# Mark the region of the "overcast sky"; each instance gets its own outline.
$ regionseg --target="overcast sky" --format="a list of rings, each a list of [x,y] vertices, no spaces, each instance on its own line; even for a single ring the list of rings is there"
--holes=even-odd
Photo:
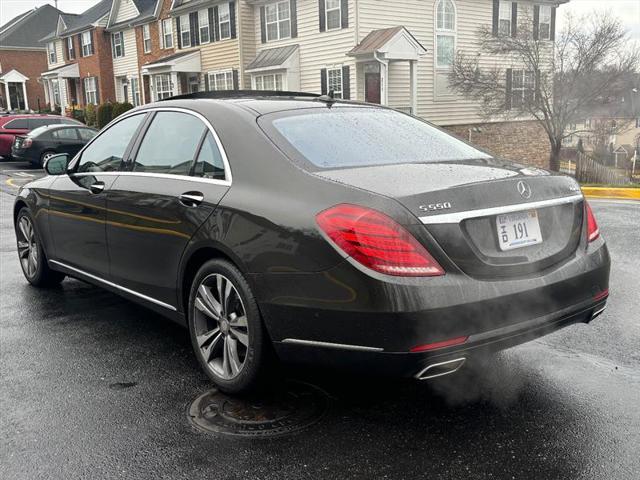
[[[640,40],[640,1],[636,0],[571,0],[569,4],[563,5],[560,10],[559,21],[560,27],[562,23],[563,12],[569,11],[577,15],[585,14],[595,10],[609,9],[622,19],[633,37]],[[47,3],[54,5],[54,0],[0,0],[0,25],[17,15],[31,8]],[[58,8],[68,13],[80,13],[96,3],[100,0],[58,0]]]

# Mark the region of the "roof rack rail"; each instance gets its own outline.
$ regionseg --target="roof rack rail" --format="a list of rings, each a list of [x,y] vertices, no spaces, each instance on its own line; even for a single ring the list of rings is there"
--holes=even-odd
[[[320,94],[305,92],[282,91],[260,90],[225,90],[223,91],[215,91],[199,92],[174,96],[161,100],[162,101],[189,99],[218,99],[241,98],[314,98],[320,98]]]

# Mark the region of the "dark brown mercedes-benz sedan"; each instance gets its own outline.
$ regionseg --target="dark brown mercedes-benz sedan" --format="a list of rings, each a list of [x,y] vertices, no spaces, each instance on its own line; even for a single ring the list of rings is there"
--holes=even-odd
[[[277,359],[359,369],[426,379],[451,373],[484,353],[518,344],[574,323],[588,323],[606,308],[611,259],[590,208],[573,178],[497,159],[417,118],[387,108],[307,94],[264,92],[233,92],[226,95],[195,94],[137,108],[117,118],[72,159],[58,154],[46,162],[47,176],[24,186],[17,197],[14,212],[19,257],[26,279],[35,286],[58,285],[67,275],[107,288],[187,326],[196,356],[211,379],[225,392],[243,392],[260,382]]]

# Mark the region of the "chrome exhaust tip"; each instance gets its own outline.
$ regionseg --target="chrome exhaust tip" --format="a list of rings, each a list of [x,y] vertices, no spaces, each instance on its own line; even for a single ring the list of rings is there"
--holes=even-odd
[[[451,374],[456,372],[463,366],[466,361],[465,357],[429,365],[420,371],[415,376],[416,379],[421,381],[435,378]]]

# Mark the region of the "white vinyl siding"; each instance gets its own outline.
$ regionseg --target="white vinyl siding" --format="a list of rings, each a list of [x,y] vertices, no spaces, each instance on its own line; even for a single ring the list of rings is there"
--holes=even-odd
[[[127,79],[128,101],[132,101],[133,91],[131,79],[139,75],[138,68],[138,57],[136,37],[134,27],[121,31],[121,35],[124,49],[124,56],[112,59],[113,73],[115,79],[116,101],[124,101],[124,88],[121,83],[122,78]]]
[[[138,17],[139,13],[135,5],[133,0],[120,0],[118,7],[118,11],[116,12],[115,19],[112,20],[111,24],[117,24]]]

